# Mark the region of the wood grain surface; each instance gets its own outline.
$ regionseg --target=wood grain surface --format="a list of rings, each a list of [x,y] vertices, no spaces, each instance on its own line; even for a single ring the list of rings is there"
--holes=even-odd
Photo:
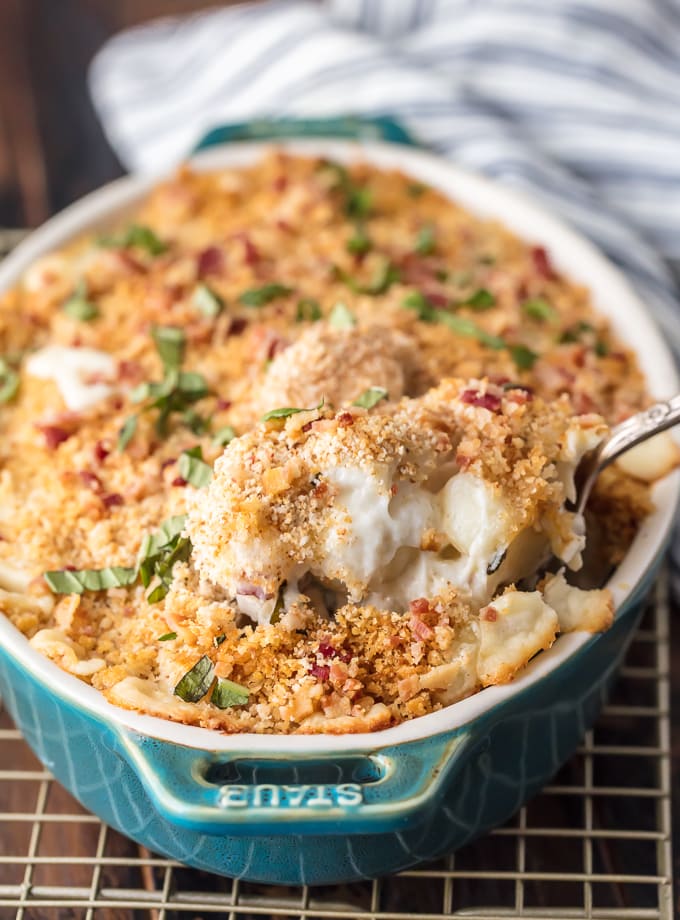
[[[34,226],[87,192],[120,175],[123,170],[101,131],[88,96],[85,81],[88,66],[95,52],[107,38],[124,27],[158,16],[176,15],[204,8],[207,4],[191,0],[0,0],[0,227]],[[680,790],[680,727],[677,715],[680,705],[680,645],[678,629],[672,624],[671,663],[673,707],[673,761],[674,815],[676,832],[680,825],[678,794]],[[680,845],[675,856],[676,880],[680,874]],[[0,769],[7,753],[0,744]],[[0,839],[0,854],[8,841]],[[1,810],[12,804],[0,801]]]

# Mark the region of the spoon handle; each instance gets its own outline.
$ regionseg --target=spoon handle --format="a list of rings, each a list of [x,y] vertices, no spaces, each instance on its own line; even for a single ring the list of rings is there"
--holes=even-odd
[[[621,454],[645,440],[657,434],[662,432],[680,422],[680,393],[667,401],[659,402],[632,416],[613,428],[610,436],[598,456],[598,468],[601,470],[617,459]]]

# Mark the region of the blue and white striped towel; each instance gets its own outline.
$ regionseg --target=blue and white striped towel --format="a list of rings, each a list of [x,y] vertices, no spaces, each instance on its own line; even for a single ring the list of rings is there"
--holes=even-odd
[[[300,0],[272,0],[151,23],[115,37],[96,56],[89,76],[92,95],[108,136],[125,164],[134,170],[162,170],[180,161],[214,126],[263,117],[315,117],[346,114],[393,115],[420,141],[459,163],[527,191],[599,244],[628,274],[654,312],[680,355],[680,319],[667,262],[680,259],[680,6],[676,0],[338,0],[317,3]]]

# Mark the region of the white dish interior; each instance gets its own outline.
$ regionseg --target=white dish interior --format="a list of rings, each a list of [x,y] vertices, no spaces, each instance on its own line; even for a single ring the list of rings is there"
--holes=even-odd
[[[611,321],[613,329],[636,353],[652,395],[662,400],[678,390],[678,378],[671,354],[641,302],[621,273],[584,239],[516,193],[423,152],[407,147],[373,142],[361,143],[317,139],[278,143],[274,146],[301,154],[326,156],[343,161],[364,159],[380,167],[400,169],[438,189],[477,215],[497,219],[526,241],[546,245],[558,269],[590,288],[594,307]],[[227,735],[121,709],[107,702],[99,692],[67,673],[32,648],[22,634],[0,616],[0,641],[11,655],[58,694],[108,721],[148,736],[191,747],[215,751],[245,751],[271,755],[365,750],[415,740],[463,725],[540,680],[593,638],[587,633],[574,633],[559,637],[552,648],[538,655],[513,683],[485,689],[438,712],[375,733],[338,736],[258,735],[251,733]],[[160,177],[124,177],[79,201],[46,223],[19,245],[0,267],[0,291],[13,286],[32,262],[80,234],[101,229],[133,209]],[[680,472],[676,471],[654,487],[655,511],[644,522],[627,555],[608,583],[618,610],[658,556],[672,524],[680,490]],[[202,152],[191,161],[197,168],[206,170],[246,165],[256,160],[272,143],[234,143]]]

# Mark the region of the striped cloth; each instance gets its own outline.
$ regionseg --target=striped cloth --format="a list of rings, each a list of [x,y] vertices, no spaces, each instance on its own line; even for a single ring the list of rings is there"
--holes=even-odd
[[[680,259],[680,7],[677,0],[336,0],[318,3],[295,0],[271,0],[147,24],[113,38],[96,56],[90,72],[91,93],[107,134],[124,163],[133,170],[160,171],[180,161],[214,126],[264,117],[317,117],[349,114],[394,116],[424,145],[462,164],[529,193],[592,239],[624,269],[652,309],[680,355],[680,325],[668,263]]]

